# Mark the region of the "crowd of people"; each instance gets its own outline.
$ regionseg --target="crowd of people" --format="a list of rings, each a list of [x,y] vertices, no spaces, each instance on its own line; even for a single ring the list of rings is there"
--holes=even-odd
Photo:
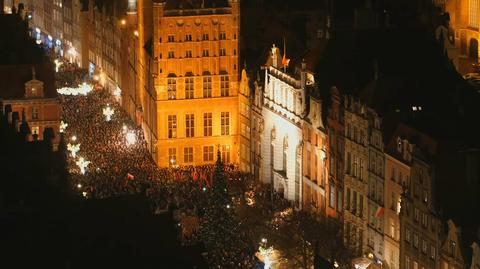
[[[70,96],[62,96],[62,118],[67,125],[63,134],[64,143],[81,146],[74,159],[69,151],[68,162],[72,187],[77,190],[79,195],[89,198],[99,199],[124,195],[145,195],[151,203],[152,211],[156,214],[167,211],[173,212],[176,220],[182,226],[182,219],[201,216],[206,202],[206,193],[211,186],[215,168],[214,164],[198,166],[178,166],[166,168],[158,168],[148,152],[142,130],[130,120],[128,116],[110,93],[104,90],[95,90],[86,95]],[[79,71],[74,67],[68,67],[57,73],[58,81],[72,80],[80,82],[84,73]],[[225,164],[225,172],[228,178],[234,181],[248,177],[248,174],[240,172],[235,164]],[[80,157],[90,162],[87,166],[85,174],[82,174],[77,163]],[[193,244],[197,242],[196,235],[189,232],[187,236],[183,237],[185,244]],[[102,110],[108,106],[113,110],[113,114],[108,122]],[[135,138],[129,141],[127,135]],[[187,231],[193,231],[192,227],[188,227]]]

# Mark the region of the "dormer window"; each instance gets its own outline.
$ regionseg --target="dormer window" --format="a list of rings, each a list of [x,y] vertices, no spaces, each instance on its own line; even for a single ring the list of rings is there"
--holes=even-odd
[[[37,97],[37,89],[36,88],[32,88],[31,91],[31,96],[33,97]]]

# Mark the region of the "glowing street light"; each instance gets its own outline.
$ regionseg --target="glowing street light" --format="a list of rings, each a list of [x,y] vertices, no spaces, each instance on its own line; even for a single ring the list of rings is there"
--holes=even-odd
[[[80,184],[77,184],[77,188],[80,188],[78,189],[82,188],[82,184],[78,183]]]
[[[82,157],[79,157],[78,161],[76,161],[76,163],[80,170],[80,172],[82,175],[85,174],[86,169],[91,162],[86,160]]]
[[[67,150],[71,152],[72,157],[74,158],[76,157],[76,153],[80,150],[80,144],[72,144],[68,143],[67,146]]]
[[[126,135],[126,139],[127,145],[131,145],[136,143],[136,136],[132,131],[128,131]]]
[[[137,38],[139,36],[139,32],[136,30],[135,29],[134,34]]]
[[[54,60],[55,66],[56,73],[57,72],[59,72],[59,69],[63,63],[61,62],[57,59]]]
[[[126,20],[124,19],[121,20],[121,25],[126,25]]]
[[[104,108],[103,109],[103,114],[106,118],[107,123],[108,122],[111,121],[111,118],[114,113],[114,109],[112,108],[107,104],[108,105]]]
[[[68,123],[66,123],[62,121],[61,120],[60,127],[60,133],[63,133],[68,126]]]

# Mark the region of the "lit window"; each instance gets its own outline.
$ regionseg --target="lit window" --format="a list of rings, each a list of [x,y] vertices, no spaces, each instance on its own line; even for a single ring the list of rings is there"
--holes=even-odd
[[[193,99],[194,97],[194,81],[193,77],[189,77],[185,78],[185,98],[188,99]]]
[[[228,145],[222,145],[221,149],[222,161],[225,163],[230,163],[230,146]]]
[[[469,11],[469,26],[473,28],[479,28],[479,20],[478,11],[480,8],[480,1],[478,0],[470,0]]]
[[[32,127],[31,128],[31,134],[34,135],[39,135],[39,128],[38,126],[34,126]]]
[[[203,96],[204,98],[208,98],[212,97],[212,80],[211,76],[207,76],[203,77]]]
[[[184,150],[184,163],[192,163],[193,161],[193,147],[185,147]]]
[[[169,100],[173,100],[176,99],[176,79],[174,78],[168,78],[167,83],[168,94],[168,98]]]
[[[422,252],[425,254],[427,254],[428,245],[426,240],[423,239],[422,242]]]
[[[185,122],[186,126],[186,137],[194,137],[194,131],[195,127],[194,118],[194,114],[186,114]]]
[[[168,138],[176,138],[177,136],[177,120],[176,115],[168,115]]]
[[[38,107],[33,107],[32,110],[32,118],[33,120],[37,120],[39,116],[39,111]]]
[[[212,146],[204,146],[203,149],[203,159],[205,162],[209,162],[213,161],[213,157],[214,155],[213,150],[214,152],[214,147]]]
[[[329,197],[330,195],[329,200],[329,206],[332,208],[334,208],[335,200],[335,185],[334,187],[333,182],[330,182],[329,186],[330,188]]]
[[[221,48],[220,51],[219,55],[222,56],[226,56],[226,49],[225,48]]]
[[[221,81],[221,96],[224,97],[229,96],[229,79],[228,75],[223,75],[220,77]]]
[[[176,164],[176,148],[169,148],[168,151],[169,155],[168,153],[169,163],[171,166]]]
[[[221,135],[229,135],[229,129],[230,123],[229,112],[221,112]]]
[[[436,249],[434,245],[431,245],[430,250],[430,257],[431,259],[435,259],[436,257]]]
[[[212,136],[212,113],[204,113],[204,136]]]

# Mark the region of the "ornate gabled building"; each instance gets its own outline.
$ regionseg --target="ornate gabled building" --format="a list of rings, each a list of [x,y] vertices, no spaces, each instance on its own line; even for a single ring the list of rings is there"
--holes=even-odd
[[[53,86],[53,69],[51,69],[49,64],[44,64],[35,66],[40,69],[40,76],[46,79],[47,83],[37,79],[36,74],[36,70],[34,66],[26,65],[0,66],[1,73],[6,83],[2,86],[2,90],[0,94],[0,108],[10,107],[12,113],[19,115],[22,122],[28,124],[29,130],[23,130],[29,141],[44,140],[44,134],[48,133],[54,139],[52,141],[55,151],[60,140],[59,127],[60,129],[60,101]],[[30,75],[32,79],[26,80]],[[18,130],[20,125],[14,127]]]
[[[367,250],[366,246],[367,220],[368,213],[367,209],[368,181],[368,169],[369,152],[368,147],[369,143],[368,138],[368,123],[366,106],[362,103],[354,99],[353,96],[345,96],[344,101],[344,118],[345,130],[344,134],[345,144],[345,162],[344,181],[345,203],[343,218],[344,216],[344,232],[347,243],[359,255],[363,255]]]
[[[327,209],[334,210],[336,203],[336,185],[328,180],[327,165],[327,139],[326,130],[322,118],[322,101],[318,95],[319,90],[314,87],[309,87],[310,91],[306,100],[309,104],[308,109],[308,113],[303,120],[302,132],[303,134],[303,160],[302,199],[303,203],[302,208],[313,212],[321,216],[325,216]]]
[[[401,197],[405,189],[408,190],[410,178],[412,146],[407,141],[398,136],[394,136],[387,144],[385,152],[385,176],[384,185],[385,185],[384,194],[384,260],[388,268],[395,269],[400,269],[400,223]]]
[[[452,220],[448,220],[446,224],[446,232],[445,236],[442,240],[440,251],[440,269],[460,269],[465,268],[464,258],[462,252],[461,229],[455,225],[455,224]]]
[[[384,203],[385,177],[385,159],[383,139],[381,128],[381,120],[378,114],[373,109],[369,108],[367,110],[367,116],[369,125],[368,132],[368,138],[369,142],[368,147],[369,152],[368,169],[368,212],[367,235],[367,248],[377,262],[383,262],[385,257],[384,238],[384,218],[385,207]]]
[[[339,91],[336,87],[332,87],[330,91],[331,97],[331,103],[327,117],[327,134],[328,132],[327,141],[328,149],[327,159],[329,180],[329,184],[336,186],[336,189],[334,193],[328,191],[329,199],[330,201],[335,194],[336,200],[334,207],[327,207],[327,216],[342,219],[343,213],[343,207],[344,191],[343,187],[344,165],[344,146],[345,142],[344,137],[344,111],[341,98],[342,97]]]
[[[419,269],[433,269],[438,268],[439,262],[439,254],[441,223],[437,215],[434,200],[434,186],[435,176],[434,161],[432,157],[436,151],[437,145],[435,141],[426,135],[415,130],[401,123],[398,127],[394,135],[403,139],[396,146],[400,148],[409,148],[404,154],[410,161],[410,182],[407,182],[401,197],[400,222],[400,268]],[[408,141],[408,145],[404,146],[405,141]]]
[[[300,68],[293,74],[287,72],[282,62],[280,51],[274,44],[271,50],[269,59],[265,68],[264,90],[262,116],[264,123],[261,148],[261,177],[263,182],[272,184],[275,190],[289,200],[293,202],[297,208],[301,208],[302,196],[303,147],[303,120],[308,114],[308,88],[314,84],[313,75],[306,70],[306,65],[303,61]]]

